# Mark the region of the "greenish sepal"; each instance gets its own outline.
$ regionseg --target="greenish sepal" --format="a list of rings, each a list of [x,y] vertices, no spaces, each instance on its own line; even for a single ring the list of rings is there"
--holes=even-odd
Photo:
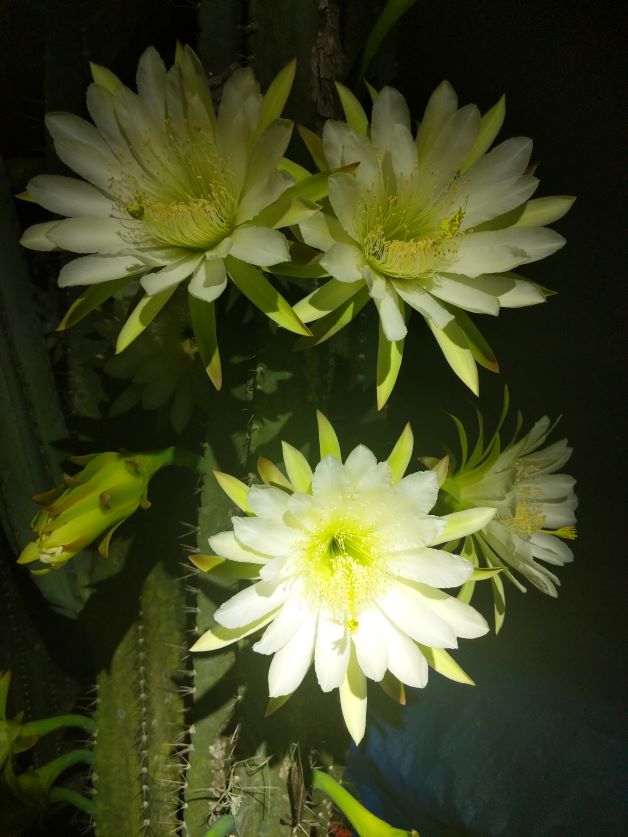
[[[101,283],[84,288],[80,294],[67,311],[57,327],[56,331],[62,331],[76,324],[85,318],[88,314],[97,309],[108,299],[124,288],[132,279],[125,277],[107,282]]]
[[[116,355],[125,349],[147,328],[171,297],[176,289],[176,284],[170,288],[153,295],[146,294],[132,311],[119,333],[116,345]]]
[[[269,86],[263,98],[261,106],[259,120],[253,138],[254,142],[274,120],[280,117],[293,84],[296,70],[296,58],[294,58],[277,74]]]
[[[320,344],[330,338],[350,322],[359,313],[369,300],[368,289],[364,285],[346,302],[327,315],[315,322],[311,329],[311,336],[299,339],[294,346],[295,350],[303,350]]]
[[[188,302],[194,335],[205,370],[216,390],[220,390],[222,383],[222,371],[217,339],[215,308],[215,303],[201,300],[188,293]]]

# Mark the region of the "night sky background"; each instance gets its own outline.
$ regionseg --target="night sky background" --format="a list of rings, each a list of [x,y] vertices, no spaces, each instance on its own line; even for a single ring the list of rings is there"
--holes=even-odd
[[[480,370],[480,407],[487,417],[498,417],[504,382],[528,425],[543,415],[563,416],[554,438],[567,437],[575,452],[566,470],[577,477],[580,502],[574,564],[559,569],[562,586],[558,601],[531,590],[524,596],[511,591],[503,632],[462,649],[458,659],[478,684],[473,691],[433,675],[426,691],[413,693],[405,710],[393,711],[383,698],[371,700],[371,729],[364,745],[350,752],[349,765],[356,791],[376,813],[401,827],[420,826],[421,835],[490,835],[496,837],[619,837],[628,832],[627,782],[628,734],[625,723],[627,558],[626,553],[625,370],[625,59],[626,13],[614,2],[555,3],[484,0],[417,2],[385,45],[373,71],[374,82],[400,87],[417,119],[436,84],[448,78],[463,104],[474,102],[485,112],[505,92],[508,112],[500,137],[531,135],[541,184],[536,196],[570,194],[578,197],[570,213],[553,226],[568,240],[565,249],[520,273],[558,292],[541,307],[502,311],[499,318],[475,317],[500,360],[501,376]],[[138,55],[152,42],[170,62],[175,38],[196,44],[200,19],[205,21],[201,54],[210,54],[211,32],[206,3],[99,3],[88,12],[88,3],[0,0],[2,151],[14,193],[23,189],[29,176],[55,167],[42,125],[45,110],[80,111],[87,80],[87,58],[110,66],[131,84]],[[392,399],[385,420],[396,429],[421,409],[433,416],[444,410],[472,419],[474,398],[447,371],[416,317],[405,351],[421,357],[421,363],[405,363],[398,382],[405,399]],[[277,21],[283,42],[257,71],[265,82],[291,58],[304,2],[293,2],[297,15]],[[231,51],[234,64],[248,60],[241,45],[220,37],[221,61]],[[248,58],[269,54],[261,33],[247,43]],[[346,36],[353,44],[367,23],[352,16]],[[38,220],[31,206],[17,206],[21,225]],[[339,406],[339,431],[351,434],[351,416]],[[298,98],[288,102],[287,116],[299,110]]]

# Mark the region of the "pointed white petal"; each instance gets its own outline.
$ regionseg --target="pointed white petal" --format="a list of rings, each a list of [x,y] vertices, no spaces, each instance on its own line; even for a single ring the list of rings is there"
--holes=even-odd
[[[354,246],[343,243],[336,243],[321,257],[320,262],[321,266],[340,282],[354,282],[362,278],[363,274],[364,261],[364,257],[361,250]]]
[[[215,259],[203,259],[194,272],[191,280],[188,286],[188,290],[191,295],[206,302],[214,302],[222,293],[225,289],[227,284],[227,276],[224,261],[220,258]]]
[[[420,162],[424,160],[443,127],[456,112],[458,102],[456,93],[448,82],[444,81],[433,92],[426,107],[416,138],[417,150]]]
[[[59,287],[66,287],[78,285],[90,285],[138,274],[147,269],[138,256],[104,256],[94,255],[76,259],[70,262],[62,268],[58,281]]]
[[[386,621],[379,611],[374,609],[361,612],[358,622],[358,627],[352,637],[356,652],[358,662],[363,672],[371,679],[378,682],[382,679],[388,666],[387,646],[384,638],[382,621]]]
[[[304,535],[301,531],[284,526],[279,526],[276,521],[254,518],[232,517],[235,535],[242,545],[265,554],[276,556],[287,554]]]
[[[390,621],[384,617],[381,621],[382,635],[387,650],[388,668],[394,676],[407,685],[419,688],[424,688],[428,680],[428,667],[427,662],[415,644]]]
[[[102,218],[111,216],[115,209],[115,205],[111,198],[90,184],[74,178],[55,175],[39,175],[30,180],[27,186],[27,191],[34,201],[50,211],[66,216],[82,215]]]
[[[330,176],[329,181],[329,200],[340,223],[344,229],[353,239],[358,240],[360,233],[358,222],[363,204],[363,200],[358,182],[353,174],[341,173]]]
[[[255,620],[263,617],[281,605],[286,598],[287,591],[284,585],[274,585],[266,582],[260,581],[242,590],[221,605],[213,616],[217,622],[227,628],[236,628],[246,625]]]
[[[440,588],[456,587],[467,581],[473,573],[473,567],[471,563],[460,556],[440,550],[425,548],[393,554],[389,557],[388,567],[391,572],[406,579],[419,582]]]
[[[410,132],[410,115],[407,103],[401,93],[392,87],[383,87],[373,105],[371,127],[371,140],[377,149],[382,153],[394,150],[396,137],[395,126],[401,126]]]
[[[264,633],[260,640],[253,646],[253,650],[262,654],[273,654],[283,647],[294,635],[306,620],[310,618],[302,600],[297,596],[291,595],[274,617],[272,622]]]
[[[453,272],[475,277],[483,273],[497,273],[509,270],[521,264],[533,262],[545,258],[564,246],[566,240],[555,231],[545,228],[513,228],[493,231],[470,233],[464,236],[459,243],[457,256],[449,268]]]
[[[435,505],[438,494],[438,477],[432,470],[425,470],[408,475],[399,481],[395,489],[396,495],[409,505],[413,512],[426,515]]]
[[[290,260],[289,253],[285,236],[276,229],[245,225],[237,228],[232,234],[233,243],[230,255],[244,262],[259,266],[268,266]]]
[[[401,298],[409,305],[420,313],[427,319],[439,328],[443,328],[454,319],[454,315],[445,308],[438,300],[433,297],[422,287],[418,283],[411,280],[392,280],[394,287]]]
[[[324,123],[322,138],[324,154],[330,169],[338,168],[343,165],[343,145],[348,136],[352,133],[350,128],[346,123],[335,120],[328,120]]]
[[[55,150],[60,159],[77,173],[98,187],[106,191],[110,188],[112,178],[116,179],[121,174],[119,162],[96,128],[90,123],[72,114],[62,113],[51,113],[46,115],[46,125],[53,139]]]
[[[471,606],[445,593],[430,586],[414,582],[407,582],[420,596],[429,609],[436,615],[445,621],[453,630],[457,636],[464,638],[476,638],[487,633],[490,627],[482,615]]]
[[[49,235],[61,221],[48,221],[41,223],[32,225],[25,230],[20,239],[20,244],[28,249],[45,252],[54,250],[57,246]]]
[[[345,677],[349,660],[350,648],[351,643],[348,630],[344,624],[328,616],[325,612],[321,611],[319,615],[315,649],[315,669],[318,682],[323,692],[328,692],[340,686]]]
[[[148,295],[153,295],[159,293],[180,283],[191,275],[204,258],[204,254],[193,254],[182,258],[158,271],[147,274],[142,277],[141,282],[142,286]]]
[[[202,652],[218,650],[227,646],[263,628],[273,618],[273,614],[271,613],[246,625],[236,628],[226,628],[221,625],[215,625],[207,631],[191,646],[190,651],[195,652]]]
[[[367,692],[366,678],[359,665],[355,651],[352,644],[346,676],[339,689],[339,695],[343,717],[348,730],[355,743],[359,744],[364,735],[366,724]]]
[[[314,646],[316,627],[316,616],[309,616],[286,644],[274,656],[269,669],[269,697],[278,697],[292,693],[301,683],[311,664]]]
[[[216,554],[228,560],[249,563],[265,564],[268,559],[264,554],[244,546],[238,542],[232,530],[218,533],[209,538],[209,544]]]
[[[114,254],[132,246],[132,239],[133,231],[142,226],[139,222],[126,221],[110,218],[97,218],[81,217],[79,218],[69,218],[58,223],[48,235],[58,247],[79,253],[91,253]]]
[[[457,647],[456,634],[448,622],[434,611],[417,591],[403,582],[392,581],[383,596],[379,598],[377,604],[384,614],[389,619],[402,631],[414,640],[430,647],[453,648]]]
[[[290,496],[287,492],[275,487],[269,486],[253,485],[249,491],[247,497],[247,501],[252,511],[259,517],[275,520],[281,525],[284,515],[288,508]]]

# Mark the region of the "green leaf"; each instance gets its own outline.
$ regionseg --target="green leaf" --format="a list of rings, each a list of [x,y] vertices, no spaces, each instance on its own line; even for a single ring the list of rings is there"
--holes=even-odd
[[[319,440],[320,456],[321,460],[330,455],[342,462],[341,450],[337,435],[331,423],[321,411],[317,409],[317,419]]]
[[[392,474],[393,482],[399,482],[402,478],[411,460],[414,442],[411,426],[407,423],[387,460],[389,466]]]
[[[247,501],[249,486],[235,477],[214,469],[213,473],[221,488],[234,503],[241,509],[250,515],[252,512]]]
[[[260,116],[258,124],[254,134],[254,139],[257,139],[266,128],[276,119],[280,117],[289,94],[291,90],[295,75],[296,69],[296,59],[292,59],[275,77],[271,83],[263,99],[260,112]]]
[[[63,317],[56,330],[61,331],[76,324],[124,287],[131,280],[125,277],[123,278],[86,287],[72,304]]]
[[[303,322],[308,323],[320,319],[349,301],[365,285],[361,279],[351,283],[341,282],[336,279],[332,278],[305,297],[293,306],[293,309]]]
[[[415,4],[416,0],[388,0],[370,32],[365,44],[360,60],[357,74],[357,78],[362,78],[380,47],[382,42],[399,19]]]
[[[176,289],[176,285],[154,295],[145,295],[136,306],[127,319],[118,336],[116,346],[116,355],[125,349],[147,328],[171,297]]]
[[[377,361],[376,383],[377,403],[378,411],[383,408],[391,394],[398,377],[403,356],[404,339],[392,342],[386,338],[380,320],[379,325],[379,335]]]
[[[301,350],[313,347],[329,339],[351,321],[369,301],[368,289],[364,286],[346,302],[324,317],[316,322],[312,328],[310,337],[300,339],[295,345],[295,350]]]
[[[335,86],[340,98],[347,122],[355,133],[366,136],[369,124],[368,118],[357,97],[346,87],[339,82],[335,82]]]
[[[478,135],[474,144],[461,166],[461,171],[463,172],[470,168],[490,147],[502,127],[505,115],[505,96],[502,96],[494,106],[482,116]]]
[[[283,440],[282,445],[283,457],[287,475],[295,490],[300,492],[307,493],[310,491],[312,479],[312,470],[304,455],[297,449]]]
[[[188,302],[194,335],[205,370],[216,390],[220,390],[222,383],[222,375],[221,364],[217,340],[215,310],[215,303],[201,300],[188,293]]]
[[[229,275],[240,291],[255,305],[272,320],[282,327],[297,334],[310,336],[311,332],[301,321],[284,298],[268,281],[260,270],[246,263],[232,257],[226,257],[225,263]]]
[[[426,320],[431,330],[440,346],[445,358],[455,373],[471,390],[477,396],[479,392],[479,386],[477,368],[473,354],[468,345],[463,331],[454,319],[442,329],[434,325],[430,320]]]
[[[236,833],[236,825],[234,817],[230,814],[228,814],[223,816],[212,825],[209,830],[205,832],[204,837],[229,837],[231,835]]]
[[[474,682],[451,656],[448,652],[440,648],[431,648],[417,643],[420,650],[427,660],[429,666],[444,676],[457,682],[470,685],[475,685]]]
[[[315,133],[305,126],[297,125],[297,129],[313,160],[320,171],[326,171],[328,167],[321,138]]]

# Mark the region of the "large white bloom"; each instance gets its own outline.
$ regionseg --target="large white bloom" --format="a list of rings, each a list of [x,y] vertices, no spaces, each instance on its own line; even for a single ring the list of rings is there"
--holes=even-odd
[[[517,572],[547,595],[556,597],[560,579],[545,565],[560,566],[573,561],[573,553],[564,541],[576,538],[575,513],[578,503],[574,490],[575,478],[558,472],[570,458],[572,451],[565,438],[542,448],[552,429],[548,418],[544,417],[537,422],[528,433],[502,451],[498,432],[484,448],[480,442],[468,458],[464,456],[456,472],[447,477],[442,485],[447,507],[459,511],[479,505],[493,507],[496,511],[495,517],[483,528],[467,538],[462,553],[476,564],[480,563],[488,567],[505,567],[505,575],[522,592],[526,589],[516,577]],[[494,586],[496,627],[501,627],[505,609],[504,587],[499,576],[491,578]],[[463,594],[468,599],[473,591],[470,583]],[[468,448],[465,436],[462,449]]]
[[[68,113],[50,113],[45,120],[59,158],[85,180],[44,174],[29,181],[26,196],[50,210],[67,218],[34,225],[25,231],[21,243],[37,250],[65,249],[86,255],[69,262],[60,272],[59,286],[94,285],[82,298],[82,312],[93,309],[128,281],[139,279],[146,294],[130,317],[118,340],[118,349],[124,348],[154,317],[182,281],[189,280],[193,326],[202,332],[199,342],[215,344],[213,301],[224,291],[229,275],[242,292],[279,324],[300,334],[310,333],[258,269],[289,260],[287,240],[277,228],[301,220],[316,209],[316,205],[292,195],[290,200],[282,197],[294,183],[292,175],[278,167],[291,136],[292,123],[279,117],[294,77],[294,62],[278,75],[264,98],[250,68],[238,69],[225,84],[219,110],[216,116],[205,74],[193,50],[178,46],[174,65],[168,72],[156,51],[149,47],[139,60],[136,95],[108,70],[92,64],[93,82],[87,90],[87,106],[94,124]],[[219,384],[219,368],[212,376]]]
[[[381,322],[378,367],[378,403],[381,408],[392,390],[399,369],[409,307],[423,315],[455,373],[477,394],[478,386],[476,362],[497,370],[496,360],[465,312],[497,315],[501,307],[521,307],[545,301],[543,288],[510,272],[514,268],[546,257],[564,245],[564,238],[544,226],[563,216],[574,199],[560,196],[529,201],[539,182],[528,170],[533,141],[523,137],[509,139],[488,152],[504,120],[504,99],[482,117],[474,104],[458,109],[456,94],[446,81],[431,96],[415,138],[407,104],[397,89],[384,88],[374,100],[371,124],[351,91],[337,85],[348,122],[327,121],[320,149],[310,135],[310,148],[332,168],[359,162],[356,172],[334,174],[329,181],[329,198],[335,217],[319,212],[300,225],[307,244],[325,251],[319,263],[334,277],[294,307],[304,323],[325,318],[313,328],[313,342],[321,342],[343,326],[371,297],[377,308]]]
[[[313,660],[319,685],[325,692],[339,688],[342,711],[351,736],[359,743],[364,733],[366,712],[366,678],[381,682],[387,672],[402,683],[422,688],[427,683],[428,663],[458,680],[466,678],[443,649],[457,647],[457,637],[479,637],[487,631],[486,620],[475,610],[440,589],[459,586],[472,577],[473,567],[468,560],[433,547],[477,530],[493,516],[494,509],[478,508],[442,517],[429,514],[439,493],[436,475],[430,470],[403,476],[410,459],[413,438],[408,426],[386,463],[377,461],[372,451],[359,444],[343,462],[335,433],[325,418],[319,414],[321,460],[313,472],[300,452],[284,443],[284,458],[288,479],[267,462],[260,469],[268,484],[248,487],[225,475],[218,475],[222,485],[250,516],[233,518],[233,529],[210,537],[210,545],[222,559],[250,564],[255,582],[224,603],[215,613],[216,624],[197,641],[192,651],[214,650],[265,628],[253,650],[273,656],[269,672],[269,692],[272,699],[291,694],[301,683]]]

